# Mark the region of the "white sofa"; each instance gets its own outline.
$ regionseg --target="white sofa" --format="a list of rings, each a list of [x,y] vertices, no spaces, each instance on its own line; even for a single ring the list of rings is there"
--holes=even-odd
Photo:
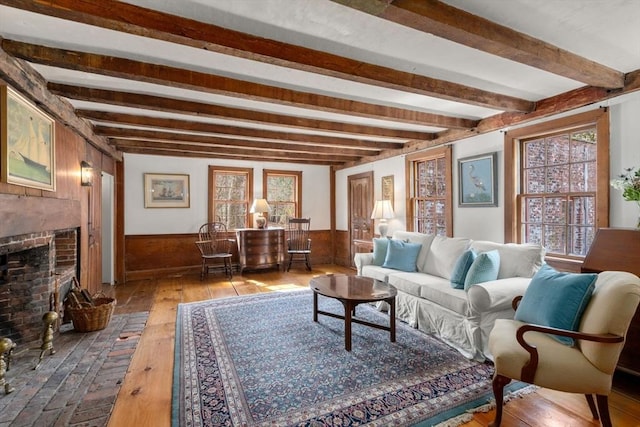
[[[464,238],[451,238],[397,230],[391,238],[422,245],[416,260],[416,272],[408,272],[374,265],[374,253],[359,253],[355,255],[357,274],[383,281],[397,288],[396,317],[421,330],[435,335],[459,351],[467,358],[478,360],[492,359],[488,349],[488,337],[496,319],[503,318],[512,319],[515,313],[511,306],[513,298],[518,295],[523,295],[531,279],[544,262],[544,250],[540,245],[517,244],[503,244],[485,241],[474,241]],[[468,248],[477,253],[497,250],[500,256],[498,279],[472,285],[467,290],[454,288],[451,284],[451,275],[457,260]]]

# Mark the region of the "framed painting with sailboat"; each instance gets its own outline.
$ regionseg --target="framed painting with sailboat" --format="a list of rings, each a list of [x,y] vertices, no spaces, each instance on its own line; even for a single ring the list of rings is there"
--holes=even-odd
[[[0,109],[1,133],[0,137],[2,154],[1,174],[4,182],[51,191],[55,191],[55,161],[54,120],[41,111],[14,90],[6,86],[0,86]]]

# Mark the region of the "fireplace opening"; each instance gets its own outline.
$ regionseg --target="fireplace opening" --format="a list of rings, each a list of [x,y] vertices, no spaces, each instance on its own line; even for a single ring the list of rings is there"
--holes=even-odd
[[[42,318],[48,311],[56,311],[62,319],[62,302],[70,287],[78,266],[77,229],[69,229],[29,234],[0,239],[0,337],[8,337],[23,350],[27,349],[42,338],[44,327]]]

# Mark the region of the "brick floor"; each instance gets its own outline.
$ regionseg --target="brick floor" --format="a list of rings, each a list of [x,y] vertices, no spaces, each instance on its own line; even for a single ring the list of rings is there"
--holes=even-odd
[[[16,348],[10,369],[5,377],[15,390],[8,395],[0,388],[0,427],[99,427],[106,426],[116,398],[148,316],[148,311],[132,314],[114,315],[106,328],[100,331],[81,333],[74,331],[71,324],[63,325],[54,339],[55,354],[46,353],[38,369],[34,370],[40,354],[40,348],[26,349]]]

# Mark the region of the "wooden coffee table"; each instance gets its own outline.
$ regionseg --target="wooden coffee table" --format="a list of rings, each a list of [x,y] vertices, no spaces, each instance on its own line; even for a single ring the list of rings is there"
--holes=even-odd
[[[313,321],[318,322],[318,314],[320,314],[344,320],[345,336],[345,349],[351,352],[351,326],[353,322],[390,332],[390,341],[395,343],[395,298],[397,294],[396,288],[379,281],[367,277],[336,274],[338,275],[324,275],[313,278],[310,282],[310,287],[313,291]],[[390,305],[389,326],[376,324],[354,317],[356,305],[369,302],[384,301]],[[345,312],[344,316],[324,311],[318,309],[318,294],[331,298],[335,298],[343,304]]]

